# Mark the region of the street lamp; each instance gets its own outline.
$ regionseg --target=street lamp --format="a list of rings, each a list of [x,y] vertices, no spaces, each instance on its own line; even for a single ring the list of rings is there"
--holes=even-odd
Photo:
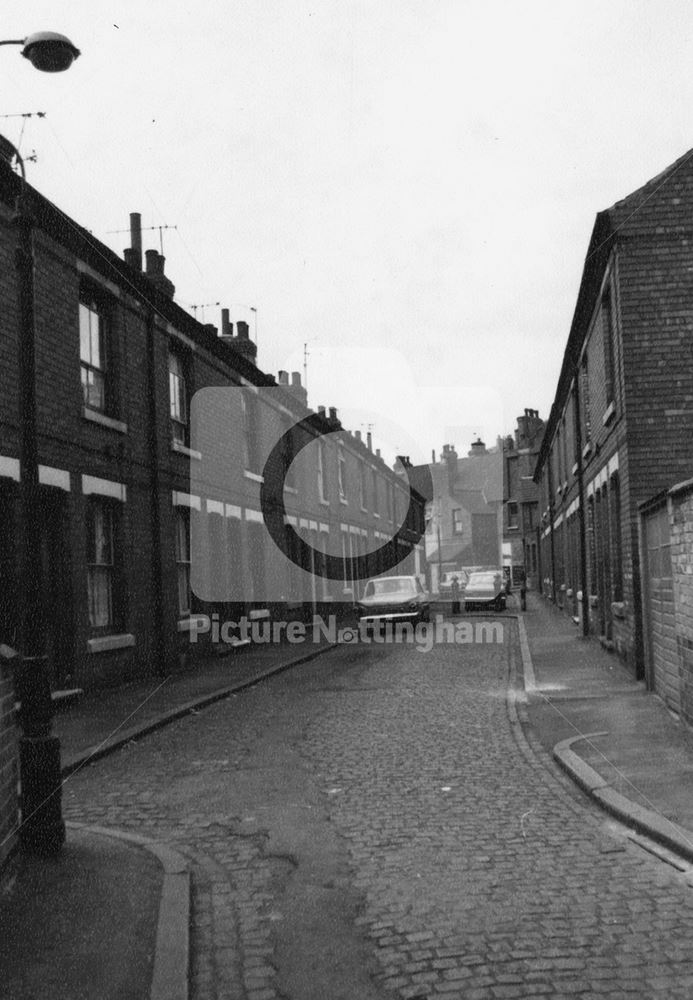
[[[41,507],[36,402],[35,258],[33,233],[34,223],[21,157],[11,143],[6,143],[5,151],[14,149],[22,173],[13,222],[17,234],[16,263],[19,297],[19,373],[21,426],[20,451],[20,476],[22,531],[21,660],[14,670],[16,694],[20,703],[19,719],[22,731],[19,743],[22,819],[19,835],[23,849],[37,853],[50,855],[60,850],[66,838],[61,806],[60,740],[51,734],[53,710],[48,673],[48,658],[46,646],[41,535],[42,514]],[[80,53],[66,37],[50,32],[37,32],[20,41],[0,40],[0,45],[23,44],[22,54],[38,69],[47,72],[59,72],[67,69]]]
[[[67,70],[81,53],[66,36],[53,32],[42,31],[33,33],[25,38],[17,40],[0,40],[0,45],[19,45],[23,46],[21,54],[31,62],[36,69],[46,72],[61,72]]]

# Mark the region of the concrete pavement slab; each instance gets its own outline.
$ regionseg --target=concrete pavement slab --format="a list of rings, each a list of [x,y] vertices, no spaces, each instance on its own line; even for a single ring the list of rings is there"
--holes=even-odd
[[[0,893],[0,994],[3,1000],[54,1000],[58,997],[82,1000],[148,1000],[153,972],[163,870],[153,854],[130,842],[104,837],[88,830],[71,828],[62,855],[51,859],[17,857],[12,874]]]
[[[614,815],[693,860],[693,796],[691,792],[693,773],[693,735],[642,682],[636,681],[623,664],[593,640],[585,640],[573,622],[535,594],[529,594],[527,613],[520,617],[521,646],[525,678],[530,680],[527,690],[527,717],[543,747],[554,753],[561,764],[582,787]]]

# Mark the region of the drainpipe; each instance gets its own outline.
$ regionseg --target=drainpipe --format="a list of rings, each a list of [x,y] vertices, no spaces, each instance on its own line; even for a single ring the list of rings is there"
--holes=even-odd
[[[148,438],[150,469],[151,519],[152,548],[151,552],[153,597],[152,603],[155,670],[157,676],[166,676],[166,628],[164,620],[161,521],[161,491],[159,469],[158,413],[156,383],[156,332],[155,311],[150,307],[147,312],[147,361],[148,405]]]
[[[45,856],[59,853],[65,840],[65,825],[62,819],[60,745],[58,738],[52,734],[53,707],[50,688],[43,586],[41,531],[43,519],[39,478],[36,385],[35,268],[34,228],[35,222],[23,177],[13,222],[17,235],[16,263],[19,292],[19,363],[21,431],[20,456],[20,484],[22,529],[21,660],[14,670],[15,694],[21,705],[19,716],[22,733],[19,740],[22,822],[19,828],[19,840],[23,850]]]
[[[551,460],[551,451],[547,457],[547,472],[549,488],[549,506],[550,548],[551,572],[551,598],[554,604],[556,604],[556,570],[555,555],[554,532],[554,490]]]
[[[582,594],[582,637],[589,637],[589,605],[587,572],[586,529],[584,480],[583,471],[581,411],[580,380],[580,366],[578,361],[575,367],[574,379],[575,419],[575,430],[577,457],[578,508],[578,519],[580,543],[580,575]]]

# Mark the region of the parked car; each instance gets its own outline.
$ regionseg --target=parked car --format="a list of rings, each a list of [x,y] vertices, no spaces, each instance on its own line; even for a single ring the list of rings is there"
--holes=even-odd
[[[360,624],[368,625],[383,621],[395,623],[399,621],[408,621],[414,623],[429,620],[430,608],[429,596],[417,576],[405,576],[379,577],[367,581],[361,600],[356,604]]]
[[[456,577],[461,595],[464,590],[468,579],[468,574],[465,570],[448,571],[442,574],[439,586],[439,592],[440,596],[451,596],[452,590],[452,582]]]
[[[494,570],[489,570],[472,573],[467,583],[464,596],[465,602],[465,609],[476,607],[490,607],[496,610],[504,610],[506,606],[506,596],[502,572]]]

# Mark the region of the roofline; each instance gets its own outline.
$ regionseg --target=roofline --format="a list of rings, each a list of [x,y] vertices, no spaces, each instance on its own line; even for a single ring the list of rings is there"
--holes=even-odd
[[[610,209],[597,213],[586,255],[578,295],[552,407],[544,428],[544,434],[537,456],[533,481],[539,482],[541,471],[545,463],[553,436],[562,414],[585,340],[605,271],[617,238],[617,233],[612,224]]]
[[[266,373],[209,330],[153,284],[145,273],[131,266],[34,188],[19,177],[6,162],[0,159],[0,200],[13,210],[20,194],[24,193],[33,225],[105,278],[129,290],[132,296],[155,311],[159,317],[216,357],[252,385],[260,387],[276,387],[281,393],[283,403],[300,419],[315,411],[298,400],[287,387],[278,384],[274,376]],[[338,421],[334,422],[325,414],[322,432],[326,434],[343,431],[353,452],[378,466],[381,472],[387,472],[392,483],[401,482],[401,477],[391,469],[385,460],[374,453]],[[423,502],[425,498],[416,490],[411,490],[415,498]]]
[[[73,253],[104,277],[128,288],[133,296],[156,311],[158,315],[235,369],[245,379],[256,386],[276,385],[274,377],[265,373],[228,344],[220,340],[152,283],[145,273],[130,266],[115,253],[30,185],[24,181],[24,193],[33,224],[57,243]],[[5,161],[0,160],[0,199],[12,209],[22,191],[22,180]]]

